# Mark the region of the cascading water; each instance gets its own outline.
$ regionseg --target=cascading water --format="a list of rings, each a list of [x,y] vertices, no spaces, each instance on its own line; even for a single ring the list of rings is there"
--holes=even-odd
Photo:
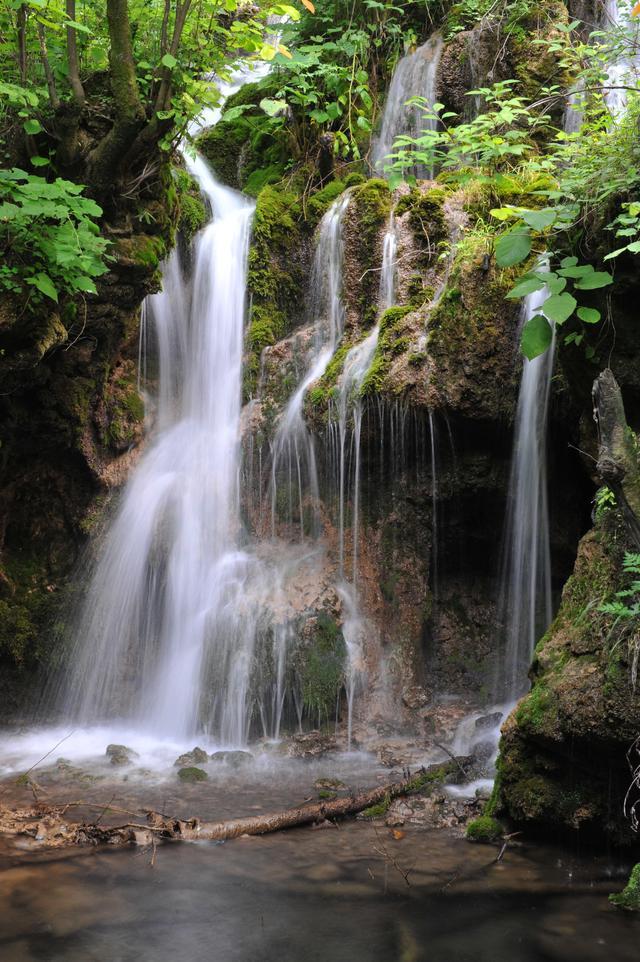
[[[636,28],[634,49],[630,49],[626,40],[623,45],[624,49],[617,51],[612,62],[608,64],[606,70],[608,88],[605,92],[605,101],[613,117],[618,118],[626,111],[628,94],[625,86],[636,86],[640,75],[640,39]],[[619,32],[619,28],[632,22],[631,8],[632,4],[623,0],[607,0],[604,7],[603,28],[610,31],[614,35]]]
[[[328,210],[320,224],[312,272],[310,309],[314,327],[313,339],[305,374],[288,403],[278,423],[271,449],[271,488],[272,532],[275,533],[278,498],[278,491],[288,491],[288,521],[293,519],[293,503],[296,502],[301,532],[304,536],[304,503],[306,492],[310,495],[314,509],[318,508],[319,490],[314,441],[304,420],[303,407],[306,394],[311,384],[322,377],[337,347],[344,328],[344,306],[342,296],[342,271],[344,251],[342,229],[343,219],[349,203],[349,193],[345,192]]]
[[[131,478],[91,582],[77,632],[78,642],[65,698],[68,715],[86,723],[116,715],[179,737],[195,730],[201,717],[201,696],[207,653],[213,648],[225,669],[228,704],[219,711],[220,731],[233,740],[243,728],[229,717],[244,703],[237,675],[242,653],[230,652],[225,614],[248,564],[238,548],[238,472],[242,350],[246,289],[246,266],[253,205],[247,198],[218,184],[200,157],[188,163],[214,213],[212,220],[195,241],[193,281],[186,283],[175,251],[164,272],[162,293],[151,297],[148,309],[157,336],[159,360],[157,434]]]
[[[551,575],[546,466],[546,437],[548,404],[554,360],[554,342],[545,353],[531,361],[525,359],[516,414],[505,544],[505,555],[501,595],[499,602],[500,621],[505,630],[505,654],[499,681],[499,696],[512,703],[526,688],[527,673],[535,645],[550,623],[552,616]],[[526,296],[522,314],[523,324],[540,312],[548,293],[547,287]]]
[[[423,131],[435,129],[436,121],[425,116],[423,109],[416,105],[406,104],[411,98],[422,97],[430,108],[437,101],[437,74],[443,47],[443,39],[438,35],[434,35],[413,53],[407,55],[400,60],[394,72],[385,104],[380,132],[372,147],[371,164],[373,169],[383,172],[396,139],[399,135],[419,136]],[[432,171],[416,167],[410,172],[419,177],[432,176]]]
[[[371,365],[377,346],[380,328],[380,318],[366,338],[350,349],[345,358],[343,369],[337,384],[338,395],[330,410],[330,429],[333,436],[333,447],[337,452],[338,474],[338,492],[339,566],[340,574],[344,578],[345,536],[345,508],[348,485],[347,445],[351,418],[353,422],[351,449],[353,468],[352,490],[353,494],[352,521],[352,580],[355,586],[357,575],[357,554],[359,511],[360,465],[360,447],[362,424],[362,403],[359,392]],[[378,301],[379,316],[394,303],[396,272],[397,238],[393,213],[383,240],[383,252]]]

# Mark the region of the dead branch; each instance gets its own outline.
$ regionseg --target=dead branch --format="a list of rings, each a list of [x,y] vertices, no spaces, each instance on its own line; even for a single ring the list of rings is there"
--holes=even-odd
[[[28,811],[0,810],[0,833],[29,836],[45,844],[60,846],[65,845],[103,844],[122,845],[130,844],[149,845],[155,840],[222,841],[249,835],[260,835],[300,826],[316,824],[328,820],[335,820],[355,815],[375,805],[418,790],[428,784],[428,773],[422,768],[417,774],[394,783],[384,785],[365,792],[328,801],[304,805],[284,811],[213,822],[168,817],[153,811],[147,812],[145,820],[131,821],[112,827],[98,825],[99,819],[91,823],[69,823],[64,818],[69,806],[83,803],[68,803],[65,807],[37,805]]]

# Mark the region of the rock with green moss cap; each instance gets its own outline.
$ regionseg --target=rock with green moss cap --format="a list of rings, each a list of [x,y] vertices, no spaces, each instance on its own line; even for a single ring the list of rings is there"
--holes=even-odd
[[[201,768],[194,766],[189,766],[178,769],[177,776],[180,780],[186,783],[196,783],[206,781],[208,778],[208,774]]]

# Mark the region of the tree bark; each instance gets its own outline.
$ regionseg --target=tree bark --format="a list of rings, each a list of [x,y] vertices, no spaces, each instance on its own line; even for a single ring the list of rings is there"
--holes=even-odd
[[[44,25],[39,21],[37,27],[42,66],[46,81],[51,105],[55,112],[60,107],[60,100],[57,91],[55,80],[48,57],[45,30]]]
[[[75,101],[82,107],[85,102],[85,94],[83,86],[80,79],[76,29],[67,27],[67,53],[69,76],[69,80]],[[74,21],[76,20],[76,4],[75,0],[66,0],[65,10],[68,18]]]
[[[20,81],[23,86],[27,79],[27,55],[26,32],[28,9],[25,4],[21,4],[17,12],[17,29],[18,51],[18,61]]]
[[[640,463],[636,437],[627,424],[621,391],[611,370],[606,368],[594,382],[592,391],[595,419],[598,428],[599,450],[597,473],[602,482],[611,488],[621,511],[629,534],[637,550],[640,550]]]
[[[99,192],[114,184],[123,170],[123,161],[145,121],[145,113],[140,97],[135,70],[128,10],[128,0],[107,0],[107,14],[110,42],[109,60],[110,64],[110,78],[116,113],[113,127],[91,154],[89,162],[89,174],[92,184]]]

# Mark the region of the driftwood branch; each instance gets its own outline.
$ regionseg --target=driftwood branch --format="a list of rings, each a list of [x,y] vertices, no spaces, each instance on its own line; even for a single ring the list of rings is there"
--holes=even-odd
[[[150,845],[154,840],[223,841],[249,835],[261,835],[295,827],[335,820],[355,815],[373,806],[419,790],[430,782],[430,773],[422,768],[417,774],[399,781],[381,786],[368,791],[328,801],[307,804],[288,810],[214,822],[201,821],[196,818],[181,820],[150,811],[138,821],[131,821],[112,827],[99,825],[100,818],[92,823],[74,823],[65,818],[70,805],[59,807],[36,805],[33,809],[13,812],[0,811],[0,833],[28,835],[45,844],[60,846],[65,845],[101,844],[124,845],[129,844]]]

